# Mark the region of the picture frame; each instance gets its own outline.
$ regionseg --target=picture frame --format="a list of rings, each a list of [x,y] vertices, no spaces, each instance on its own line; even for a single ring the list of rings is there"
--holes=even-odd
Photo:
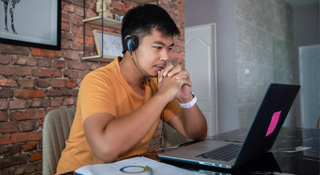
[[[122,45],[121,36],[120,34],[108,32],[106,31],[101,32],[103,31],[95,29],[93,31],[93,35],[97,51],[98,56],[103,58],[107,60],[112,60],[117,57],[123,55],[122,53],[123,49]]]
[[[0,1],[0,43],[25,46],[32,47],[55,50],[61,50],[61,0],[42,0],[22,1],[18,1],[8,0],[6,1]],[[11,10],[14,13],[11,16]]]

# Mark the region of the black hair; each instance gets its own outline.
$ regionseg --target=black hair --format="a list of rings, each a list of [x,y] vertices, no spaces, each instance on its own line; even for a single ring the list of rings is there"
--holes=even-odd
[[[179,30],[175,23],[168,13],[162,8],[157,5],[149,4],[144,5],[135,7],[129,10],[124,17],[122,21],[121,32],[122,41],[123,47],[123,53],[127,50],[127,46],[124,42],[125,37],[129,35],[138,37],[139,40],[148,35],[149,35],[154,28],[158,31],[165,36],[172,36],[180,34]]]

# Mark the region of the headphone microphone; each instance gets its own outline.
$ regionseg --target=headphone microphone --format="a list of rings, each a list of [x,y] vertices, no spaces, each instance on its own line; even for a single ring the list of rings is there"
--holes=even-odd
[[[150,81],[149,77],[147,77],[139,68],[136,64],[133,57],[132,51],[136,50],[138,46],[139,42],[138,38],[135,36],[131,36],[129,37],[128,37],[124,40],[126,44],[127,50],[128,50],[130,54],[134,64],[139,71],[145,78],[149,83]]]

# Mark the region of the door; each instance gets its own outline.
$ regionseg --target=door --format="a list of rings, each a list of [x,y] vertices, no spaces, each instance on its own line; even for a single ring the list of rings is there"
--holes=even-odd
[[[216,36],[215,31],[215,24],[200,25],[202,26],[187,27],[185,30],[185,64],[186,68],[190,74],[191,80],[193,84],[192,90],[196,95],[198,99],[197,103],[199,107],[202,111],[206,118],[208,127],[208,131],[207,136],[218,134],[218,124],[217,97],[216,64],[216,44],[215,40]]]
[[[299,48],[300,73],[301,91],[301,116],[302,114],[301,121],[301,127],[308,128],[316,128],[317,122],[320,115],[320,45],[316,45],[312,46],[304,46]]]

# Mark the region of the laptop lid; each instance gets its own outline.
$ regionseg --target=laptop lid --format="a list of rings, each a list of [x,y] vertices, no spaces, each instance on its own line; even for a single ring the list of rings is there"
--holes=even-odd
[[[233,168],[236,168],[266,152],[271,149],[285,120],[290,109],[293,103],[300,88],[300,86],[298,85],[274,84],[270,84],[254,120],[248,133],[243,143],[241,150],[240,150]]]
[[[202,164],[212,166],[217,166],[223,168],[236,168],[256,158],[266,152],[272,147],[277,136],[281,128],[297,94],[300,88],[299,85],[271,84],[268,89],[252,124],[241,148],[238,153],[237,158],[224,164],[223,162],[210,159],[199,158],[199,148],[205,151],[201,153],[207,152],[208,142],[209,142],[213,148],[217,148],[217,144],[223,146],[231,142],[220,143],[225,141],[214,141],[208,140],[175,150],[159,154],[158,157],[161,159],[166,159],[180,161],[185,161],[185,162]]]

